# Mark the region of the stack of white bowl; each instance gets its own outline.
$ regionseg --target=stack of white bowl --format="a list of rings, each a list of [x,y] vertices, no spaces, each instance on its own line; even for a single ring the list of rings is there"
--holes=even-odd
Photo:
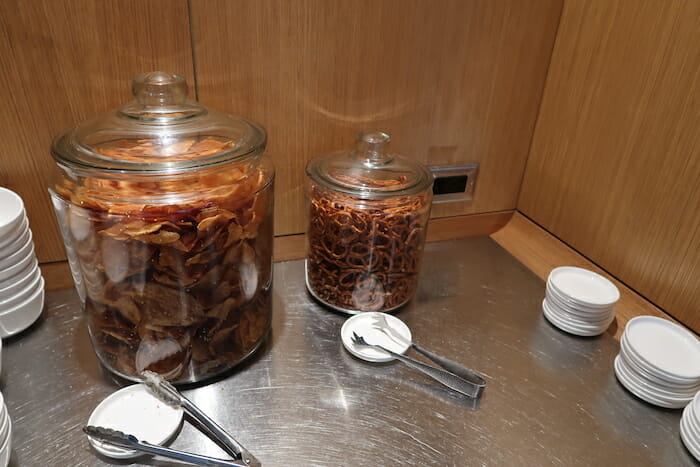
[[[0,337],[7,337],[18,333],[30,326],[40,316],[44,301],[44,280],[39,269],[28,221],[22,199],[15,193],[0,186]]]
[[[592,271],[575,267],[558,267],[551,271],[547,280],[546,289],[546,295],[542,305],[544,315],[553,325],[566,332],[581,336],[593,336],[601,334],[606,330],[615,318],[614,307],[620,296],[619,291],[615,285],[604,277]]]
[[[10,459],[11,451],[12,423],[1,392],[0,394],[0,467],[7,467]]]
[[[627,324],[620,342],[620,351],[614,362],[615,374],[622,385],[636,396],[649,403],[666,408],[680,408],[686,406],[700,389],[700,343],[694,335],[679,325],[667,320],[652,316],[641,316],[631,319]]]
[[[698,392],[691,403],[686,406],[681,419],[680,428],[680,433],[682,441],[695,458],[700,461],[700,392]]]

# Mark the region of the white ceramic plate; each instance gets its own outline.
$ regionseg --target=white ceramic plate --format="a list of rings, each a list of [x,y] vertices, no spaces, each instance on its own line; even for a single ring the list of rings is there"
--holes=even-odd
[[[565,300],[548,285],[546,286],[546,296],[550,302],[554,303],[572,313],[579,315],[584,318],[603,316],[608,316],[614,312],[614,305],[603,307],[591,307]]]
[[[10,428],[10,420],[9,416],[3,419],[2,424],[0,424],[0,446],[3,445],[6,441],[8,437]]]
[[[623,333],[620,343],[620,354],[623,358],[628,368],[658,386],[669,390],[682,392],[688,394],[695,394],[700,388],[700,382],[690,383],[680,383],[667,379],[652,368],[647,366],[645,362],[638,357],[631,351],[627,342],[626,335]]]
[[[556,291],[569,298],[579,303],[590,306],[609,306],[617,302],[620,296],[619,291],[615,285],[604,277],[592,271],[575,267],[559,267],[552,270],[549,276],[548,281]]]
[[[696,440],[700,448],[700,421],[695,416],[694,411],[690,403],[684,410],[683,417],[686,421],[693,434],[693,439]]]
[[[627,323],[624,333],[632,353],[656,371],[674,381],[691,383],[700,382],[700,342],[689,332],[678,325],[667,320],[652,316],[639,316],[632,319]]]
[[[685,413],[688,409],[687,406],[682,417],[680,424],[680,433],[683,443],[686,447],[696,459],[700,461],[700,439],[696,438],[691,429],[688,423],[688,420]]]
[[[549,296],[545,298],[545,299],[551,311],[556,312],[557,315],[572,322],[586,325],[601,326],[606,324],[609,325],[614,318],[614,314],[611,310],[603,314],[598,314],[594,315],[592,314],[584,315],[572,312],[567,308],[561,306],[556,301],[552,301]]]
[[[398,354],[403,354],[408,350],[412,338],[410,330],[403,321],[390,314],[375,312],[363,312],[347,319],[341,329],[341,338],[344,346],[349,352],[359,358],[372,362],[387,362],[395,359],[381,350],[363,346],[357,345],[352,342],[353,332],[363,337],[367,343],[380,345]],[[405,339],[404,343],[398,342],[374,327],[382,322],[377,319],[378,315],[382,315],[391,329]]]
[[[613,317],[609,316],[603,320],[596,322],[589,322],[568,314],[545,300],[542,307],[546,306],[549,312],[555,314],[557,318],[573,326],[581,329],[594,331],[595,330],[606,329],[612,321]]]
[[[685,407],[690,402],[691,398],[686,399],[666,398],[653,393],[638,385],[635,381],[631,379],[625,367],[621,364],[619,356],[616,356],[614,363],[615,374],[622,385],[633,394],[643,400],[651,404],[666,408],[676,409]]]
[[[544,300],[542,306],[544,315],[550,323],[562,330],[575,335],[586,337],[592,337],[603,333],[607,328],[607,326],[592,326],[594,327],[586,326],[574,325],[560,318],[555,311],[554,312]]]
[[[666,398],[670,400],[674,400],[690,402],[695,395],[695,391],[686,391],[674,389],[659,385],[635,371],[634,367],[630,365],[624,355],[621,352],[618,357],[620,359],[620,363],[626,373],[628,379],[634,382],[639,387],[659,397]]]
[[[700,392],[697,392],[691,404],[690,404],[693,410],[695,418],[698,422],[700,425]]]
[[[11,455],[12,446],[11,442],[12,438],[12,423],[8,416],[8,429],[7,436],[4,442],[0,447],[0,467],[6,467],[8,466]]]
[[[7,411],[7,408],[3,400],[1,403],[0,408],[0,445],[3,442],[6,435],[6,433],[3,433],[6,429],[7,424],[9,419],[9,415]]]
[[[180,407],[174,408],[161,401],[143,384],[135,384],[121,389],[112,394],[102,401],[93,411],[88,421],[88,425],[114,429],[133,435],[140,440],[153,444],[161,445],[167,442],[177,431],[182,421],[184,410]],[[109,457],[123,459],[141,456],[141,452],[124,449],[105,444],[88,437],[90,444],[100,453]]]

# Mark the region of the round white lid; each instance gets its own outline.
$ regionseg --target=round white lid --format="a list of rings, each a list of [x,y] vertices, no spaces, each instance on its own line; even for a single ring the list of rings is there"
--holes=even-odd
[[[613,304],[618,301],[620,296],[619,291],[615,285],[606,278],[592,271],[575,267],[559,267],[552,270],[549,276],[549,280],[556,290],[573,299],[582,303],[597,306],[604,306]]]
[[[153,444],[161,445],[170,439],[177,431],[182,421],[184,410],[180,407],[173,407],[158,399],[144,384],[135,384],[121,389],[112,394],[102,401],[94,410],[89,418],[88,425],[114,429],[134,436],[140,440]],[[137,457],[144,454],[137,451],[124,449],[106,444],[88,437],[89,441],[96,451],[105,456],[122,459]]]
[[[688,331],[668,320],[652,316],[639,316],[630,320],[627,324],[625,331],[627,342],[635,353],[652,367],[677,377],[691,379],[700,379],[700,342]]]
[[[366,342],[379,345],[399,354],[405,353],[411,345],[412,336],[410,330],[404,322],[392,315],[378,312],[362,312],[346,320],[341,329],[341,336],[343,344],[349,352],[359,358],[372,362],[386,362],[394,360],[393,357],[380,350],[365,346],[356,345],[352,342],[353,332],[363,337]],[[391,338],[393,332],[399,336]]]

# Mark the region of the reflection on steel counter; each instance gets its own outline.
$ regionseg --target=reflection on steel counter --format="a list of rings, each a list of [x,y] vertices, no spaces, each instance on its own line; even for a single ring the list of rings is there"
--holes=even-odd
[[[303,260],[274,264],[272,334],[248,361],[207,386],[180,389],[181,393],[228,430],[266,466],[416,465],[427,466],[502,465],[597,465],[692,466],[697,465],[678,437],[681,411],[660,409],[635,398],[616,381],[612,367],[619,345],[608,333],[591,339],[568,335],[549,324],[540,313],[545,284],[487,237],[427,244],[418,289],[414,299],[396,315],[414,331],[422,346],[483,373],[489,384],[477,406],[397,362],[370,365],[347,352],[340,340],[340,328],[348,315],[328,312],[305,291]],[[114,464],[93,454],[81,430],[95,406],[122,383],[102,370],[90,345],[77,294],[72,290],[47,293],[47,307],[41,320],[21,335],[3,342],[2,390],[13,424],[13,466],[60,465],[102,467]],[[221,458],[230,457],[187,422],[170,448]],[[134,465],[154,465],[159,462],[145,457]]]

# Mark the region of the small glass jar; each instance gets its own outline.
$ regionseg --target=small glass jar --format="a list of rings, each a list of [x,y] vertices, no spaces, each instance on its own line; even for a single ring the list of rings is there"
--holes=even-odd
[[[266,143],[265,129],[243,118],[222,114],[187,99],[187,86],[182,76],[159,72],[138,75],[132,83],[135,99],[114,112],[83,123],[57,136],[51,148],[56,164],[50,190],[76,287],[86,313],[89,333],[96,354],[106,368],[124,378],[138,381],[143,370],[153,371],[176,383],[198,382],[228,370],[254,352],[266,336],[271,323],[273,208],[274,165],[263,154]]]
[[[305,169],[309,180],[310,220],[307,236],[306,284],[310,293],[321,302],[337,310],[352,314],[365,311],[392,311],[406,304],[415,295],[431,205],[433,177],[425,166],[413,160],[389,153],[390,136],[381,132],[372,132],[359,135],[356,150],[332,153],[311,161]]]

